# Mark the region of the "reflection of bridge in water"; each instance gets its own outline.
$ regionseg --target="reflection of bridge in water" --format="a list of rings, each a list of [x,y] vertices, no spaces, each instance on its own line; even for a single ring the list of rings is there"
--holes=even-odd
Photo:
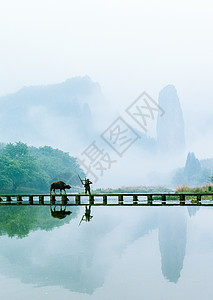
[[[116,194],[93,194],[89,195],[83,194],[57,194],[23,195],[0,195],[0,205],[51,205],[49,204],[61,205],[61,204],[69,206],[87,205],[102,206],[116,206],[120,205],[129,206],[180,206],[184,205],[193,206],[213,206],[213,193],[206,194],[202,193],[197,194],[193,193],[188,194],[160,193],[118,193]]]

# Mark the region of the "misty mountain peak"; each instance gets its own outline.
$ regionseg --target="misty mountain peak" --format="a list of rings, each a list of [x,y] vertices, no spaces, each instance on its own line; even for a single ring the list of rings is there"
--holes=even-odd
[[[159,94],[159,105],[166,111],[164,112],[169,112],[169,110],[172,114],[174,117],[174,110],[173,113],[170,111],[173,110],[175,107],[175,112],[177,111],[182,113],[179,98],[175,86],[170,84],[171,85],[168,85],[161,90]],[[169,115],[168,113],[167,115]],[[172,117],[171,115],[170,117]]]
[[[168,85],[162,89],[159,94],[159,100],[158,98],[159,106],[164,109],[165,113],[163,117],[158,116],[157,125],[157,134],[158,148],[160,153],[166,156],[170,156],[184,153],[185,149],[185,142],[184,121],[182,111],[177,91],[174,85]]]
[[[88,75],[82,77],[75,77],[67,80],[61,83],[36,86],[29,86],[21,89],[15,93],[0,97],[1,108],[0,117],[0,129],[2,133],[1,139],[5,142],[14,142],[20,140],[27,143],[38,145],[46,143],[57,147],[66,142],[73,145],[76,140],[85,140],[94,133],[92,113],[97,106],[102,103],[103,97],[99,84],[92,81]],[[57,135],[57,144],[54,140]]]

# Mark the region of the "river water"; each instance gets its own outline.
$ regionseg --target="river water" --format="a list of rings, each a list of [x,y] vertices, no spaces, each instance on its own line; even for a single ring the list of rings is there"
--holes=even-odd
[[[51,299],[97,300],[101,299],[114,300],[120,299],[125,300],[136,299],[163,300],[209,300],[213,298],[213,208],[207,207],[91,207],[91,220],[86,222],[85,207],[67,207],[67,211],[73,212],[62,219],[52,218],[49,206],[28,206],[22,207],[0,206],[0,300]]]

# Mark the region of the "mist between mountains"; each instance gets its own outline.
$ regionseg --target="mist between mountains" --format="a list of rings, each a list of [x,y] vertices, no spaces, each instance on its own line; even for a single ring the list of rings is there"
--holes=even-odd
[[[163,117],[165,113],[164,109],[144,91],[140,96],[127,107],[122,116],[117,117],[99,136],[97,139],[92,141],[81,153],[81,157],[78,158],[78,162],[85,172],[87,177],[92,177],[93,182],[97,182],[108,170],[110,170],[117,161],[122,158],[125,153],[130,150],[133,145],[141,138],[141,133],[148,133],[149,131],[150,123],[154,121],[158,117]],[[133,120],[135,126],[130,125],[129,119]]]

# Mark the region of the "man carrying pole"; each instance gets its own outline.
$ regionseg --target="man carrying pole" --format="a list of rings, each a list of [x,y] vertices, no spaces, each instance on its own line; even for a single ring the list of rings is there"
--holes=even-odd
[[[88,191],[89,194],[91,194],[90,189],[90,184],[92,184],[92,182],[88,179],[90,178],[86,178],[83,180],[81,179],[79,175],[78,176],[81,182],[85,189],[85,193],[86,195]]]

